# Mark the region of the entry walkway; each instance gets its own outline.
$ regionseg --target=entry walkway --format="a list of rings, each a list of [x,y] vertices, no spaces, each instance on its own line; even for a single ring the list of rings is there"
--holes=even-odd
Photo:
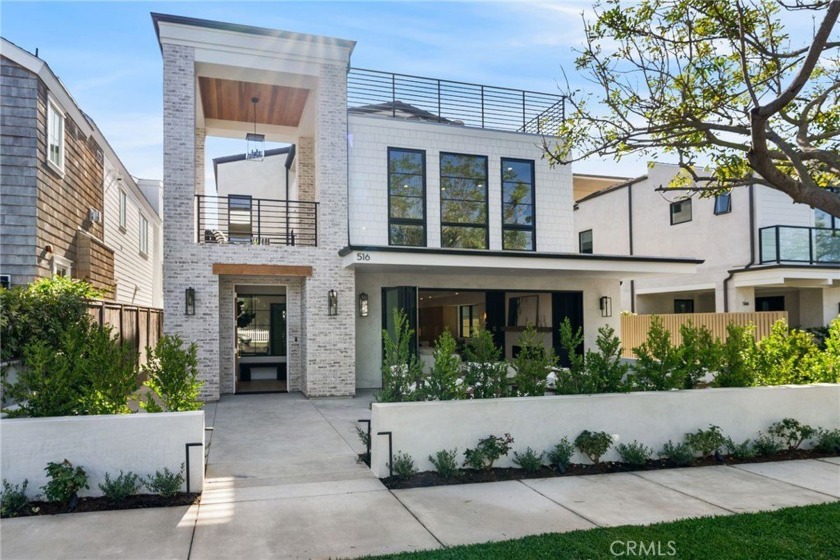
[[[514,538],[533,534],[629,524],[644,524],[690,517],[731,514],[840,500],[840,458],[573,477],[389,491],[355,457],[363,449],[355,434],[356,419],[369,417],[370,393],[354,399],[309,400],[296,394],[229,396],[207,407],[207,426],[212,426],[205,489],[200,506],[65,515],[4,520],[0,529],[0,556],[3,560],[99,558],[250,559],[351,557]]]

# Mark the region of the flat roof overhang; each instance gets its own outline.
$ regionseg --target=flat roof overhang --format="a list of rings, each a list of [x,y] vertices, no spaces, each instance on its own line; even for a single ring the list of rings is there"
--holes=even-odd
[[[734,275],[733,284],[736,288],[751,287],[821,288],[832,287],[840,287],[840,265],[817,265],[773,264],[773,265],[744,269],[738,269],[729,271]]]
[[[370,246],[348,246],[341,250],[342,266],[361,272],[398,272],[432,274],[488,274],[504,276],[528,274],[607,278],[618,280],[677,274],[693,274],[702,260],[652,257],[608,255],[595,255],[571,253],[538,253],[507,251],[497,251]]]

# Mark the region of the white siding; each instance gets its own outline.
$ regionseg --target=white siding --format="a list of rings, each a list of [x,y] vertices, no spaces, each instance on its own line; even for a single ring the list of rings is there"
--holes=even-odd
[[[428,247],[440,247],[440,152],[488,156],[489,249],[502,250],[501,197],[501,158],[533,159],[535,166],[535,205],[536,247],[539,252],[576,252],[576,236],[573,240],[571,169],[567,166],[550,167],[541,155],[538,136],[499,132],[432,123],[410,122],[392,119],[349,115],[350,135],[348,141],[350,156],[350,242],[355,245],[388,245],[388,182],[387,147],[426,150],[426,226]]]
[[[759,185],[756,189],[756,228],[780,225],[814,227],[814,213],[812,208],[806,205],[793,202],[789,196],[777,190]]]

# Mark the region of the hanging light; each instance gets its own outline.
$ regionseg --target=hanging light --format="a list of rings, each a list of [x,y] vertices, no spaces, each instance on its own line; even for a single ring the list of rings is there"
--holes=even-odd
[[[251,101],[253,105],[254,125],[254,133],[246,133],[246,142],[247,146],[246,155],[246,160],[257,161],[263,161],[265,148],[265,135],[256,133],[256,106],[259,100],[259,97],[252,97]]]

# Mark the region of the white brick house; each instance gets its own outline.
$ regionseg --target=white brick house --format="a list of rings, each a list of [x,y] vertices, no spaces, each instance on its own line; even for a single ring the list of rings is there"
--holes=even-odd
[[[802,204],[795,203],[784,193],[759,185],[734,189],[728,197],[693,198],[682,203],[684,192],[657,192],[657,188],[668,184],[679,170],[676,165],[656,164],[645,175],[585,196],[578,201],[575,217],[576,234],[589,238],[593,250],[599,253],[697,257],[704,260],[693,277],[664,276],[627,282],[622,289],[622,308],[640,313],[786,311],[791,325],[805,327],[825,326],[837,316],[840,302],[840,220]]]
[[[164,269],[165,329],[198,343],[205,399],[217,399],[220,394],[258,390],[299,390],[310,396],[340,396],[380,385],[381,335],[395,307],[406,309],[416,330],[421,359],[436,336],[447,327],[463,342],[475,325],[486,324],[510,358],[516,351],[518,337],[526,324],[538,325],[548,345],[555,344],[556,323],[567,316],[583,327],[589,345],[604,322],[618,328],[618,314],[602,310],[604,298],[619,301],[621,279],[693,272],[697,260],[576,254],[570,168],[549,166],[540,156],[540,135],[562,116],[563,100],[555,95],[457,83],[350,68],[351,41],[153,13],[163,58],[164,86]],[[246,161],[255,171],[236,193],[228,183],[221,198],[203,184],[205,138],[217,135],[244,139],[255,131],[270,141],[293,145],[286,169],[285,199],[261,199],[271,175],[256,170],[266,161]]]

